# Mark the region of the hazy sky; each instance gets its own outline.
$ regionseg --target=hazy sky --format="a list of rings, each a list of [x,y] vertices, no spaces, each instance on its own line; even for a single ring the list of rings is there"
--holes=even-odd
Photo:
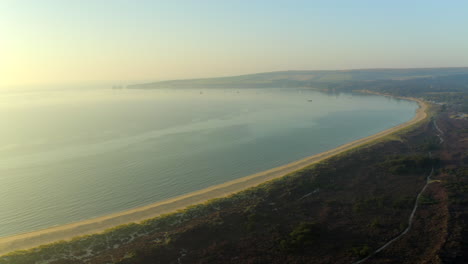
[[[319,1],[230,0],[156,1],[130,0],[126,1],[94,0],[33,0],[29,1],[13,0],[0,1],[0,86],[53,83],[65,83],[97,81],[133,82],[179,78],[206,77],[292,69],[335,69],[387,67],[429,67],[468,66],[468,1],[460,0],[402,0],[380,1],[337,0]]]

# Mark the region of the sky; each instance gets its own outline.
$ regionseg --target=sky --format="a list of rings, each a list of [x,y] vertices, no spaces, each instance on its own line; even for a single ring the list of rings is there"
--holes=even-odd
[[[284,70],[348,69],[365,68],[468,67],[468,1],[462,0],[397,0],[387,1],[341,0],[316,1],[274,0],[169,0],[165,1],[149,0],[55,0],[2,0],[0,4],[0,87],[31,85],[112,82],[134,83],[158,80],[225,76]]]

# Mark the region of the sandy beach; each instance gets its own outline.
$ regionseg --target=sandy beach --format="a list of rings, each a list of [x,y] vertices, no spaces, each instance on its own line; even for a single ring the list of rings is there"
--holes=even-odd
[[[204,189],[184,195],[148,205],[117,213],[97,218],[23,234],[8,237],[0,238],[0,255],[13,251],[31,248],[44,244],[50,243],[62,240],[68,240],[74,237],[101,232],[107,229],[120,225],[134,222],[136,223],[184,208],[191,205],[204,202],[211,199],[226,196],[260,184],[273,179],[278,178],[351,149],[384,137],[395,132],[424,120],[427,116],[426,110],[428,106],[424,101],[413,98],[404,98],[404,99],[416,101],[420,106],[413,119],[407,122],[370,136],[346,144],[325,152],[315,155],[275,168]]]

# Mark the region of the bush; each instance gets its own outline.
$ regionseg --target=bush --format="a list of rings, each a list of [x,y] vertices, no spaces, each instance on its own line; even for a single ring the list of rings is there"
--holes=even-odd
[[[364,246],[354,247],[352,250],[353,254],[358,257],[363,258],[367,256],[371,253],[371,250],[369,246],[367,245],[362,245]]]
[[[288,251],[297,251],[302,249],[306,246],[310,245],[318,238],[319,238],[322,230],[318,224],[314,222],[302,222],[296,226],[286,239],[280,241],[280,245],[281,249]]]

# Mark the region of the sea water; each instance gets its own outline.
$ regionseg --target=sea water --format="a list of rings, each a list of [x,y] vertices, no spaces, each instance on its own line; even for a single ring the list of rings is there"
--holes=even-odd
[[[262,171],[331,149],[351,141],[374,134],[412,119],[418,106],[413,102],[375,95],[322,93],[312,89],[282,88],[258,89],[173,89],[137,90],[122,89],[64,90],[34,90],[27,92],[0,92],[0,237],[23,233],[92,218],[149,204]]]

